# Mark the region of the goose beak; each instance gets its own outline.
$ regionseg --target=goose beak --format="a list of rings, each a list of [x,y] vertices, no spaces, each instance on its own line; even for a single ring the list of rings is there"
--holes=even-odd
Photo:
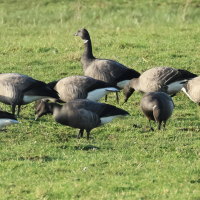
[[[125,98],[124,103],[121,105],[123,105],[127,102],[128,98]]]
[[[73,35],[76,36],[77,36],[77,32]]]
[[[35,118],[36,122],[38,118],[38,115],[36,115]]]

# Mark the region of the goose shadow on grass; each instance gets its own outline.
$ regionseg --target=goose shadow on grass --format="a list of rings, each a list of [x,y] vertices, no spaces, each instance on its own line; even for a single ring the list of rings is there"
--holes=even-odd
[[[84,146],[83,145],[79,146],[74,146],[75,150],[82,150],[86,151],[91,150],[99,150],[100,148],[96,146],[92,145],[88,145]]]

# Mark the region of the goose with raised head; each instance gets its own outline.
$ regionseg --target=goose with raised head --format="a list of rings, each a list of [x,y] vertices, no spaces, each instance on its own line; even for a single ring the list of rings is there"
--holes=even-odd
[[[184,84],[182,90],[192,101],[196,103],[200,106],[200,77],[197,77],[195,78],[191,80],[190,80]]]
[[[184,84],[185,83],[190,79],[194,78],[198,75],[196,75],[186,70],[178,69],[167,67],[158,67],[147,70],[138,78],[133,78],[125,87],[123,91],[125,97],[125,101],[123,102],[127,102],[128,99],[132,94],[135,91],[146,93],[151,92],[164,92],[172,96],[175,96],[182,88]]]
[[[0,130],[1,130],[5,127],[10,125],[19,123],[15,117],[14,115],[4,111],[0,111]]]
[[[86,98],[90,100],[98,101],[106,95],[110,93],[111,92],[119,92],[118,87],[112,84],[86,76],[70,76],[57,81],[52,82],[47,84],[50,88],[56,90],[58,93],[60,101],[65,102],[69,102],[70,100],[81,99],[86,99]]]
[[[42,108],[47,109],[46,110],[45,113],[53,113],[54,120],[59,123],[61,124],[80,129],[79,133],[77,137],[82,137],[83,135],[84,130],[86,130],[87,134],[87,139],[89,139],[89,134],[92,129],[100,126],[110,122],[114,119],[117,118],[121,118],[130,114],[126,111],[121,109],[114,106],[93,101],[86,99],[76,99],[78,100],[73,100],[66,103],[63,106],[59,104],[53,103],[49,103],[46,101],[40,102],[47,105]],[[41,108],[40,113],[41,114],[42,114],[42,110]],[[36,116],[39,117],[39,112]]]
[[[89,33],[86,29],[80,29],[73,35],[81,37],[84,42],[84,52],[81,59],[81,62],[85,76],[87,76],[110,83],[116,85],[121,89],[123,89],[128,82],[133,78],[137,78],[141,75],[138,72],[132,69],[126,67],[120,63],[117,62],[112,60],[95,58],[93,55],[92,49],[92,45]],[[118,97],[117,95],[117,99],[118,101]]]
[[[2,73],[4,74],[0,74],[0,102],[7,104],[12,106],[12,114],[15,114],[15,109],[16,105],[18,105],[18,109],[17,116],[19,116],[20,109],[21,105],[24,105],[32,102],[39,99],[48,98],[53,98],[57,99],[58,97],[57,92],[54,91],[47,86],[44,82],[36,80],[28,76],[22,74],[14,73]]]
[[[175,107],[172,99],[169,95],[163,92],[148,92],[150,93],[146,93],[142,98],[140,104],[140,108],[142,112],[149,120],[150,126],[150,130],[154,130],[151,125],[150,121],[152,120],[157,122],[158,126],[159,131],[160,130],[162,122],[163,122],[163,128],[164,130],[167,120],[171,117],[174,107]]]

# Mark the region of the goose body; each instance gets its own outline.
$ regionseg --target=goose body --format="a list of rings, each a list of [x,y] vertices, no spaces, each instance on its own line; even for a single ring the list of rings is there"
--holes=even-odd
[[[123,89],[128,82],[133,78],[137,78],[141,75],[138,72],[132,69],[126,67],[120,63],[117,62],[112,60],[106,59],[99,59],[94,57],[92,51],[92,45],[89,33],[86,29],[79,29],[74,35],[82,38],[84,42],[84,52],[81,59],[81,62],[85,76],[87,76],[113,84],[117,86],[121,89]]]
[[[10,125],[19,123],[15,117],[14,115],[4,111],[0,111],[0,129],[4,129],[3,128]]]
[[[200,106],[200,77],[197,77],[195,78],[191,80],[190,80],[183,85],[182,91],[194,102],[199,104]]]
[[[92,129],[110,122],[114,119],[123,117],[129,115],[129,113],[128,112],[111,105],[100,103],[98,102],[85,99],[76,99],[64,104],[63,106],[55,103],[49,103],[44,101],[43,104],[47,104],[46,109],[47,109],[46,113],[53,113],[54,120],[59,123],[61,124],[80,129],[80,131],[78,137],[82,136],[83,135],[83,131],[86,130],[87,132],[87,139],[89,139],[89,134]]]
[[[172,98],[167,94],[163,92],[148,92],[150,93],[146,93],[142,98],[140,104],[140,108],[143,114],[148,118],[149,122],[152,120],[157,122],[158,124],[158,128],[160,131],[161,124],[163,121],[163,128],[164,130],[167,121],[171,116],[174,108],[174,104]],[[150,123],[150,129],[153,130],[153,129]]]
[[[57,81],[52,82],[48,84],[49,87],[57,91],[60,99],[63,102],[69,102],[70,100],[79,99],[86,99],[86,98],[91,100],[98,101],[106,95],[110,93],[111,92],[119,92],[119,91],[116,86],[113,85],[90,77],[84,76],[70,76]]]
[[[28,76],[22,74],[14,73],[3,73],[5,74],[0,74],[0,102],[7,104],[12,106],[12,114],[15,114],[15,108],[17,104],[18,106],[18,116],[20,111],[20,106],[23,105],[27,104],[39,99],[48,98],[58,98],[58,96],[56,92],[51,90],[44,82],[38,81]]]
[[[150,92],[164,92],[173,96],[182,89],[183,85],[190,79],[191,79],[197,76],[196,75],[185,70],[178,69],[167,67],[158,67],[147,70],[138,78],[133,78],[125,87],[123,91],[125,98],[125,103],[135,90],[139,92],[147,93]]]

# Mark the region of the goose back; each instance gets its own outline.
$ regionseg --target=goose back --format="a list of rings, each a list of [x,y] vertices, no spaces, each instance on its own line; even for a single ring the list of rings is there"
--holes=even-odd
[[[91,100],[95,100],[97,101],[107,94],[113,91],[117,92],[119,91],[115,86],[93,78],[85,76],[72,76],[61,79],[62,80],[52,82],[47,85],[52,88],[58,92],[59,94],[60,99],[64,102],[69,102],[70,100],[79,99],[85,99],[87,98]]]

